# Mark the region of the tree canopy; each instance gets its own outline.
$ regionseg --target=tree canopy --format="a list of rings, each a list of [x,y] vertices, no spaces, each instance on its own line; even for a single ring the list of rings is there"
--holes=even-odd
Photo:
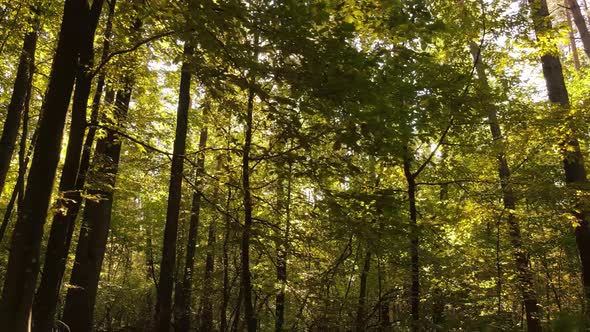
[[[83,331],[222,331],[586,331],[590,326],[590,186],[588,179],[590,104],[590,12],[585,0],[69,0],[0,0],[0,118],[2,125],[0,140],[0,330],[20,332]]]

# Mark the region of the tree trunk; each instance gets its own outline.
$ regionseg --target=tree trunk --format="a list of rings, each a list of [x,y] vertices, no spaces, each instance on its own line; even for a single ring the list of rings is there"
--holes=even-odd
[[[44,266],[40,285],[36,294],[33,309],[33,331],[40,332],[52,332],[55,313],[69,249],[81,196],[78,191],[77,182],[84,138],[88,98],[90,94],[92,75],[90,71],[93,65],[94,52],[93,47],[95,33],[104,0],[95,0],[87,16],[88,25],[83,33],[82,45],[80,51],[80,59],[73,100],[72,113],[66,156],[60,179],[59,190],[60,194],[56,205],[59,207],[54,215],[46,251]]]
[[[584,51],[590,59],[590,33],[588,30],[585,19],[577,0],[567,0],[568,6],[572,14],[575,24],[580,35],[584,49]]]
[[[87,200],[84,212],[83,226],[80,232],[74,265],[69,284],[76,286],[68,289],[64,311],[63,321],[69,326],[72,331],[93,331],[93,316],[99,279],[110,227],[114,189],[116,184],[121,148],[121,140],[113,129],[108,129],[106,138],[100,139],[97,143],[93,162],[95,166],[90,175],[90,185],[89,194],[100,197],[99,200]],[[125,90],[118,91],[116,98],[114,114],[115,122],[111,125],[117,128],[121,126],[127,115],[131,93],[131,83],[127,81]]]
[[[201,191],[203,187],[202,182],[203,175],[205,168],[205,154],[202,153],[198,155],[195,173],[196,188],[193,192],[191,208],[191,214],[187,244],[184,270],[182,284],[182,291],[178,292],[177,298],[180,316],[178,320],[177,330],[186,332],[190,330],[191,323],[190,319],[192,299],[192,287],[194,271],[194,261],[198,239],[198,231],[200,224],[200,219],[201,199],[202,195]],[[205,150],[207,143],[208,132],[207,127],[201,129],[199,141],[199,150]]]
[[[366,322],[367,288],[367,279],[370,269],[371,255],[371,251],[367,246],[367,250],[365,256],[363,270],[361,271],[359,291],[359,296],[357,309],[356,326],[355,332],[362,332],[366,331]]]
[[[22,218],[17,221],[12,237],[11,246],[0,306],[0,326],[7,331],[19,332],[28,330],[30,326],[30,316],[39,267],[39,257],[44,226],[45,222],[61,147],[61,143],[69,101],[72,93],[76,70],[79,50],[81,43],[79,30],[87,24],[84,20],[87,2],[83,0],[66,0],[59,38],[44,103],[42,107],[42,114],[39,126],[39,138],[35,147],[35,151],[28,177],[23,203]]]
[[[166,219],[159,283],[156,313],[156,320],[155,331],[164,332],[169,332],[172,313],[172,296],[174,281],[173,274],[175,269],[178,225],[178,220],[180,209],[181,199],[184,158],[186,143],[186,137],[188,125],[188,115],[190,104],[191,74],[187,58],[191,56],[193,52],[187,41],[184,47],[184,55],[185,59],[182,64],[179,94],[179,101],[177,111],[177,120],[175,138],[173,152]]]
[[[204,277],[203,281],[204,289],[203,287],[202,306],[201,317],[200,321],[201,323],[199,331],[204,332],[213,330],[213,314],[212,295],[215,290],[212,286],[213,284],[213,275],[215,267],[215,248],[217,232],[217,226],[216,219],[212,219],[209,225]],[[214,189],[213,197],[217,203],[223,201],[219,196],[220,183],[217,183]],[[216,174],[219,175],[223,165],[223,154],[218,157],[216,168]]]
[[[278,235],[279,240],[277,244],[277,262],[276,266],[277,282],[279,288],[275,298],[275,331],[279,332],[284,330],[285,320],[285,306],[286,298],[285,293],[287,281],[287,263],[289,251],[290,232],[291,222],[291,195],[292,173],[292,163],[289,161],[286,198],[283,189],[284,183],[283,170],[278,170],[279,176],[278,206],[280,212],[285,214],[285,228],[284,233]]]
[[[571,16],[570,11],[566,8],[565,11],[566,16],[569,29],[568,35],[569,37],[569,42],[572,55],[572,58],[574,63],[574,67],[576,71],[579,71],[581,68],[578,51],[576,43],[574,30]],[[567,7],[568,5],[568,1],[570,0],[564,0],[565,2],[565,6]]]
[[[529,267],[528,254],[522,243],[522,237],[519,223],[514,212],[516,208],[516,198],[511,185],[511,172],[506,158],[506,154],[504,148],[504,140],[498,120],[496,110],[493,105],[484,105],[487,109],[490,128],[492,136],[492,143],[498,144],[502,147],[496,156],[498,163],[498,175],[501,185],[504,208],[507,214],[507,220],[512,247],[517,269],[519,285],[523,293],[527,324],[527,331],[532,332],[542,331],[540,309],[537,303],[537,297],[533,282],[533,276]],[[490,100],[486,97],[490,89],[485,71],[481,64],[481,58],[479,46],[472,42],[470,46],[475,60],[478,63],[475,64],[483,97],[482,100]]]
[[[8,204],[7,205],[2,223],[0,226],[0,243],[3,239],[15,205],[18,199],[19,218],[23,217],[22,216],[24,189],[25,178],[30,159],[38,136],[38,128],[37,126],[31,138],[31,141],[27,149],[26,143],[28,132],[28,124],[30,101],[32,86],[33,75],[30,75],[26,98],[24,106],[23,119],[23,128],[21,132],[21,140],[20,145],[19,158],[22,158],[22,154],[27,150],[23,160],[19,160],[19,166],[17,182],[14,187]]]
[[[572,120],[569,116],[569,98],[564,79],[561,63],[558,57],[551,54],[544,54],[540,57],[550,102],[555,104],[558,114],[562,116],[565,123],[564,138],[561,144],[561,151],[563,159],[566,183],[571,189],[580,190],[587,188],[587,175],[575,127],[571,122]],[[582,278],[586,302],[590,304],[590,230],[589,226],[590,212],[587,205],[583,203],[583,198],[578,196],[575,211],[571,213],[575,220],[575,234],[582,267]],[[528,0],[535,9],[532,13],[536,33],[540,34],[552,28],[547,5],[545,0]],[[590,310],[586,313],[590,315]]]
[[[256,320],[256,314],[254,311],[252,300],[252,287],[250,269],[250,241],[252,229],[252,202],[250,184],[250,153],[252,138],[254,91],[249,87],[246,115],[245,132],[245,137],[243,149],[242,168],[243,204],[244,204],[244,223],[241,242],[241,286],[244,304],[244,319],[246,323],[248,332],[255,332],[257,327]]]
[[[411,328],[412,332],[421,331],[420,316],[420,277],[419,273],[420,269],[419,262],[419,238],[417,220],[416,197],[416,187],[415,176],[411,171],[411,159],[409,155],[404,158],[404,172],[408,185],[408,199],[410,219],[410,248],[411,270],[410,307],[411,305]],[[407,154],[411,153],[408,147]]]
[[[223,250],[222,263],[223,261],[223,283],[222,298],[220,312],[220,332],[227,332],[228,328],[227,315],[227,308],[229,303],[230,295],[229,270],[229,245],[231,230],[231,218],[229,214],[229,210],[232,196],[232,188],[228,186],[228,193],[225,208],[226,213],[224,227]]]
[[[26,34],[24,40],[12,94],[10,102],[8,106],[2,134],[0,137],[0,194],[2,193],[11,161],[13,152],[15,146],[21,120],[21,114],[23,113],[28,94],[30,90],[34,68],[36,47],[40,22],[39,15],[36,8],[30,8],[35,12],[30,30]]]

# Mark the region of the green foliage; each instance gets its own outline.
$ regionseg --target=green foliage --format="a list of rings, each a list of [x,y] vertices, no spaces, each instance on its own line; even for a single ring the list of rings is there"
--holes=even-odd
[[[517,9],[510,1],[398,0],[388,1],[316,0],[236,1],[232,0],[138,1],[118,0],[109,61],[95,60],[113,92],[125,86],[128,79],[135,81],[129,115],[121,127],[123,150],[116,184],[112,220],[95,311],[96,331],[113,331],[129,328],[148,331],[154,311],[176,119],[181,64],[188,61],[193,83],[177,253],[176,280],[182,280],[193,192],[202,196],[193,281],[192,320],[199,323],[204,295],[211,295],[214,305],[214,324],[218,331],[222,314],[240,329],[244,322],[235,316],[240,300],[240,239],[244,222],[242,167],[248,94],[253,93],[253,132],[249,171],[253,201],[253,234],[250,266],[257,319],[262,332],[275,329],[275,296],[283,285],[276,279],[280,251],[285,249],[287,266],[285,330],[356,330],[361,275],[367,251],[372,254],[367,278],[364,321],[371,331],[387,327],[404,332],[411,327],[410,304],[412,226],[405,161],[415,177],[419,250],[421,325],[432,331],[521,331],[524,323],[521,290],[507,218],[509,213],[518,220],[545,326],[552,331],[582,331],[583,305],[575,240],[569,215],[575,198],[586,195],[586,188],[570,188],[564,184],[559,141],[573,129],[578,130],[586,157],[588,137],[588,67],[575,71],[564,65],[572,106],[567,122],[547,103],[537,56],[544,53],[564,54],[564,39],[553,30],[533,41],[526,8]],[[0,73],[0,106],[9,101],[28,10],[26,1],[0,1]],[[61,8],[53,3],[42,11],[43,24],[32,97],[30,127],[35,126],[53,52]],[[498,155],[505,157],[511,170],[509,182],[517,203],[514,209],[506,210],[498,169]],[[486,87],[480,80],[468,47],[474,41],[481,47],[478,64],[488,74]],[[7,205],[17,175],[15,158],[6,190],[0,197],[0,211]],[[213,253],[215,265],[211,284],[203,284],[206,251]],[[489,128],[492,108],[496,114],[504,139],[494,141]],[[106,18],[103,14],[94,45],[100,55]],[[112,106],[101,105],[101,123],[113,117]],[[200,151],[199,136],[202,128],[208,128],[208,146]],[[216,225],[215,245],[207,247],[209,225]],[[196,177],[197,157],[205,156],[205,172]],[[0,277],[6,270],[7,250],[0,252]],[[185,42],[195,48],[188,59],[181,55]],[[1,241],[7,247],[9,235]]]

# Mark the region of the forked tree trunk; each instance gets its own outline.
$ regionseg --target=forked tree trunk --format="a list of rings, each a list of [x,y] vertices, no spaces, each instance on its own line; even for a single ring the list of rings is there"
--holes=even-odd
[[[554,104],[556,115],[560,116],[563,122],[563,139],[561,143],[561,150],[564,167],[566,184],[573,190],[585,190],[588,186],[587,175],[584,163],[584,158],[581,152],[576,129],[569,115],[570,106],[568,93],[565,83],[561,63],[558,57],[550,53],[546,53],[541,56],[542,67],[548,93],[549,101]],[[571,213],[575,220],[575,231],[576,241],[581,261],[583,289],[587,303],[590,303],[590,230],[589,226],[590,216],[590,210],[582,197],[578,196],[575,210]],[[545,0],[528,0],[532,8],[532,17],[536,33],[541,34],[552,29],[548,8]],[[586,312],[590,316],[590,309]]]
[[[183,53],[185,58],[181,70],[181,77],[179,93],[179,101],[177,111],[177,119],[170,178],[168,198],[161,264],[156,312],[156,320],[155,331],[164,332],[169,332],[172,315],[172,297],[174,282],[174,276],[176,257],[178,222],[181,202],[182,182],[188,122],[188,115],[190,104],[191,74],[188,59],[192,54],[192,49],[187,41],[185,44]]]
[[[196,187],[193,192],[192,196],[191,215],[189,225],[189,231],[186,249],[185,263],[181,285],[182,289],[178,293],[176,297],[178,304],[180,317],[178,317],[176,326],[177,330],[186,332],[190,330],[191,323],[190,318],[192,299],[192,288],[194,272],[194,262],[198,237],[201,215],[202,180],[205,168],[205,155],[203,151],[197,158],[195,174],[195,183]],[[199,150],[205,150],[207,143],[207,127],[201,129],[199,141]]]
[[[41,120],[39,124],[39,135],[23,199],[22,216],[17,222],[13,232],[8,262],[0,306],[0,325],[4,330],[17,332],[28,331],[30,324],[30,316],[39,268],[39,260],[43,231],[61,147],[61,143],[66,116],[76,74],[78,53],[82,42],[79,33],[88,23],[84,21],[87,4],[86,0],[66,0],[58,43],[42,110]]]
[[[501,184],[503,205],[507,215],[507,221],[513,253],[515,259],[519,285],[523,293],[527,324],[527,331],[532,332],[537,332],[542,331],[541,321],[541,315],[533,280],[533,274],[529,267],[528,253],[522,242],[521,232],[519,222],[515,214],[516,204],[516,199],[511,182],[511,172],[508,164],[504,147],[504,140],[498,120],[497,113],[494,105],[489,104],[484,106],[487,110],[487,112],[493,144],[498,144],[502,147],[496,156],[498,164],[498,176]],[[485,71],[481,63],[481,57],[479,46],[474,43],[470,43],[471,51],[473,55],[481,89],[482,100],[488,100],[490,88]]]
[[[33,75],[30,75],[24,107],[19,156],[21,160],[24,152],[24,159],[19,161],[18,177],[15,185],[12,191],[11,196],[6,208],[2,222],[0,226],[0,242],[3,240],[18,197],[19,218],[22,218],[22,214],[25,178],[30,159],[34,149],[38,135],[38,127],[35,128],[28,147],[26,143],[28,132],[28,125],[30,102],[32,87]],[[31,62],[31,71],[33,70],[34,64]]]
[[[566,16],[569,29],[568,35],[571,52],[575,70],[578,71],[582,68],[581,67],[575,36],[572,20],[570,11],[566,8],[565,11]],[[565,1],[565,5],[567,8],[568,4],[568,1],[570,0],[563,0]]]
[[[89,194],[99,198],[99,200],[87,200],[84,211],[83,222],[79,237],[70,283],[73,287],[68,289],[64,311],[63,320],[72,331],[92,331],[94,308],[97,292],[110,226],[114,191],[118,171],[121,148],[121,141],[114,129],[107,129],[107,135],[97,142],[93,161],[94,167],[90,175],[90,185]],[[125,90],[118,91],[115,103],[113,127],[119,128],[125,120],[128,112],[132,87],[130,82],[127,82]]]
[[[572,14],[575,24],[580,35],[584,49],[585,54],[590,58],[590,33],[588,30],[585,19],[577,0],[567,0],[568,6]]]
[[[11,161],[21,121],[21,116],[25,108],[25,104],[30,90],[34,68],[36,48],[40,23],[40,18],[38,13],[33,13],[32,25],[29,31],[25,35],[19,61],[12,94],[10,102],[8,106],[3,128],[0,138],[0,194],[2,193]],[[32,8],[33,12],[38,9]]]
[[[33,332],[52,332],[58,298],[74,226],[75,217],[80,198],[76,188],[86,124],[87,105],[91,87],[92,77],[91,70],[93,63],[94,53],[93,46],[95,33],[104,0],[95,0],[87,15],[88,25],[83,33],[79,64],[73,100],[72,115],[66,155],[59,186],[60,195],[57,202],[58,209],[54,215],[47,247],[41,282],[35,297],[33,309]]]

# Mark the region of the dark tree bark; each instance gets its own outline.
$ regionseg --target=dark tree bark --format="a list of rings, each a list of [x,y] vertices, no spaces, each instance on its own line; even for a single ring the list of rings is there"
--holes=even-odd
[[[81,197],[77,183],[79,171],[87,171],[80,168],[80,159],[82,152],[86,122],[87,105],[91,88],[92,76],[91,69],[93,65],[94,52],[93,47],[95,33],[102,8],[103,0],[95,0],[88,12],[86,18],[89,23],[82,32],[83,36],[78,70],[73,100],[72,115],[66,155],[59,186],[60,197],[56,203],[58,207],[54,215],[47,247],[41,282],[36,294],[33,309],[33,331],[44,332],[51,332],[53,328],[54,318],[66,262]]]
[[[38,135],[38,128],[37,126],[31,138],[31,142],[27,148],[26,142],[28,133],[28,125],[30,101],[32,86],[33,75],[30,75],[27,89],[27,93],[24,105],[23,120],[23,124],[21,132],[21,140],[19,150],[19,163],[18,177],[5,212],[3,220],[0,226],[0,242],[2,241],[6,232],[13,210],[18,198],[19,219],[23,216],[21,214],[23,207],[23,202],[25,178],[30,159],[34,149]],[[31,73],[33,70],[34,64],[31,62]],[[22,160],[23,154],[25,154],[23,159]]]
[[[76,286],[68,289],[64,310],[63,321],[73,331],[93,331],[93,316],[99,279],[105,252],[110,226],[114,189],[116,184],[121,148],[121,140],[114,129],[108,128],[106,137],[97,141],[93,162],[94,166],[89,179],[89,194],[100,198],[97,200],[87,200],[84,211],[83,222],[79,237],[74,265],[69,283]],[[120,127],[126,118],[129,107],[131,92],[131,83],[128,81],[124,90],[118,90],[116,98],[114,112],[114,121],[111,125],[116,128]]]
[[[585,19],[577,0],[567,0],[567,4],[572,15],[574,20],[574,22],[580,35],[584,49],[585,54],[590,58],[590,33],[588,30]],[[568,17],[569,20],[569,14]]]
[[[213,315],[212,294],[214,290],[212,286],[213,280],[213,275],[215,267],[215,257],[214,248],[216,241],[216,225],[215,220],[211,220],[208,231],[207,252],[206,256],[205,273],[203,281],[204,288],[203,297],[203,302],[201,316],[201,322],[200,331],[213,331]]]
[[[420,331],[421,329],[420,318],[420,287],[419,242],[419,233],[417,221],[416,194],[416,175],[411,172],[411,159],[410,154],[411,152],[408,147],[406,153],[408,154],[404,159],[404,172],[408,186],[407,192],[408,196],[409,211],[410,217],[410,248],[411,270],[410,307],[411,305],[411,328],[413,332]]]
[[[250,269],[250,241],[252,230],[252,203],[250,183],[250,153],[252,140],[253,122],[254,91],[250,88],[248,91],[248,97],[246,113],[245,134],[242,163],[242,177],[244,213],[244,223],[241,242],[241,286],[244,304],[244,319],[246,323],[248,332],[255,332],[257,328],[256,317],[252,301],[252,287]]]
[[[88,1],[80,0],[66,0],[61,28],[44,103],[42,107],[42,114],[39,126],[39,138],[36,145],[25,191],[21,219],[17,220],[12,237],[10,253],[0,306],[0,325],[4,330],[17,332],[26,331],[30,328],[30,316],[39,267],[39,259],[42,236],[60,152],[62,138],[68,106],[72,92],[77,66],[78,53],[82,42],[78,32],[89,23],[84,21],[84,15]]]
[[[176,294],[176,298],[179,315],[176,328],[180,331],[189,331],[191,323],[190,318],[192,298],[192,288],[194,272],[194,262],[198,237],[198,232],[200,224],[200,216],[202,191],[202,180],[205,167],[205,154],[201,153],[197,158],[195,174],[195,189],[192,194],[191,213],[187,243],[186,249],[185,262],[181,285],[182,289]],[[204,150],[206,147],[208,134],[207,127],[201,129],[199,141],[199,150]]]
[[[175,138],[173,152],[166,219],[160,273],[158,295],[156,310],[156,320],[155,331],[164,332],[168,332],[170,328],[172,313],[172,297],[174,281],[174,274],[176,258],[178,223],[180,208],[184,158],[186,143],[186,137],[188,125],[188,114],[190,105],[191,74],[188,59],[192,54],[192,49],[187,41],[183,52],[185,59],[182,64],[179,94],[179,101],[177,111],[177,120]]]
[[[0,194],[2,193],[11,161],[19,130],[21,120],[21,116],[25,108],[25,104],[30,90],[34,68],[36,48],[40,23],[39,13],[34,13],[34,15],[31,29],[25,35],[14,84],[13,91],[10,102],[8,106],[2,134],[0,137]],[[32,8],[33,12],[38,9]]]
[[[492,143],[501,144],[501,149],[496,156],[498,164],[498,175],[502,191],[502,198],[505,211],[507,215],[507,223],[518,275],[519,285],[523,293],[527,324],[527,331],[532,332],[537,332],[542,331],[540,310],[534,285],[532,272],[529,267],[528,252],[523,246],[520,225],[514,212],[516,208],[516,198],[511,183],[511,172],[509,168],[503,143],[504,142],[495,107],[489,104],[484,106],[487,110],[488,119],[492,136]],[[481,89],[482,100],[489,100],[488,95],[490,89],[485,71],[481,64],[481,57],[479,46],[472,42],[470,46],[473,55]]]
[[[232,188],[228,186],[228,191],[225,209],[227,213],[225,217],[224,230],[222,259],[223,267],[223,282],[222,299],[220,309],[220,331],[225,332],[228,330],[227,313],[227,308],[229,303],[230,295],[229,266],[229,245],[231,230],[231,218],[229,214],[229,210],[232,196]]]
[[[576,43],[574,30],[571,16],[570,11],[566,8],[565,11],[569,30],[568,34],[570,47],[574,64],[575,71],[579,71],[581,68],[578,51]],[[568,5],[568,1],[570,0],[564,0],[565,2],[565,6],[567,7]]]
[[[279,172],[278,204],[279,211],[285,215],[284,233],[278,235],[279,240],[276,245],[277,249],[277,258],[276,269],[277,281],[279,288],[275,297],[275,331],[279,332],[284,330],[285,320],[285,313],[286,297],[285,293],[287,281],[287,263],[289,252],[289,248],[291,221],[291,198],[292,164],[289,160],[288,172],[286,182],[286,196],[283,189],[285,180],[281,169],[277,170]]]
[[[368,274],[370,270],[371,256],[371,251],[368,247],[365,256],[363,268],[360,277],[359,296],[357,308],[356,326],[355,329],[356,332],[362,332],[366,331],[366,322],[367,288],[367,280]]]
[[[549,101],[555,105],[557,114],[561,116],[564,122],[565,128],[563,135],[564,139],[561,143],[561,148],[566,182],[569,187],[576,190],[586,190],[588,186],[587,175],[575,127],[568,113],[570,104],[561,64],[559,58],[551,54],[544,54],[540,57],[548,93]],[[584,203],[582,197],[576,197],[576,209],[572,214],[576,221],[575,231],[576,241],[581,261],[583,286],[586,302],[590,304],[590,230],[589,226],[590,212],[588,205]],[[552,29],[548,8],[545,0],[528,0],[532,8],[532,17],[536,33],[539,34]],[[588,319],[590,322],[590,310],[587,310]]]
[[[215,267],[215,248],[217,232],[217,223],[215,219],[211,219],[208,230],[208,236],[203,283],[202,306],[201,310],[200,327],[199,331],[213,331],[213,312],[212,295],[215,290],[213,286],[213,275]],[[216,202],[221,202],[222,198],[219,195],[220,184],[218,182],[214,189],[213,197]],[[219,155],[217,161],[216,170],[216,174],[219,175],[223,164],[223,156]]]

